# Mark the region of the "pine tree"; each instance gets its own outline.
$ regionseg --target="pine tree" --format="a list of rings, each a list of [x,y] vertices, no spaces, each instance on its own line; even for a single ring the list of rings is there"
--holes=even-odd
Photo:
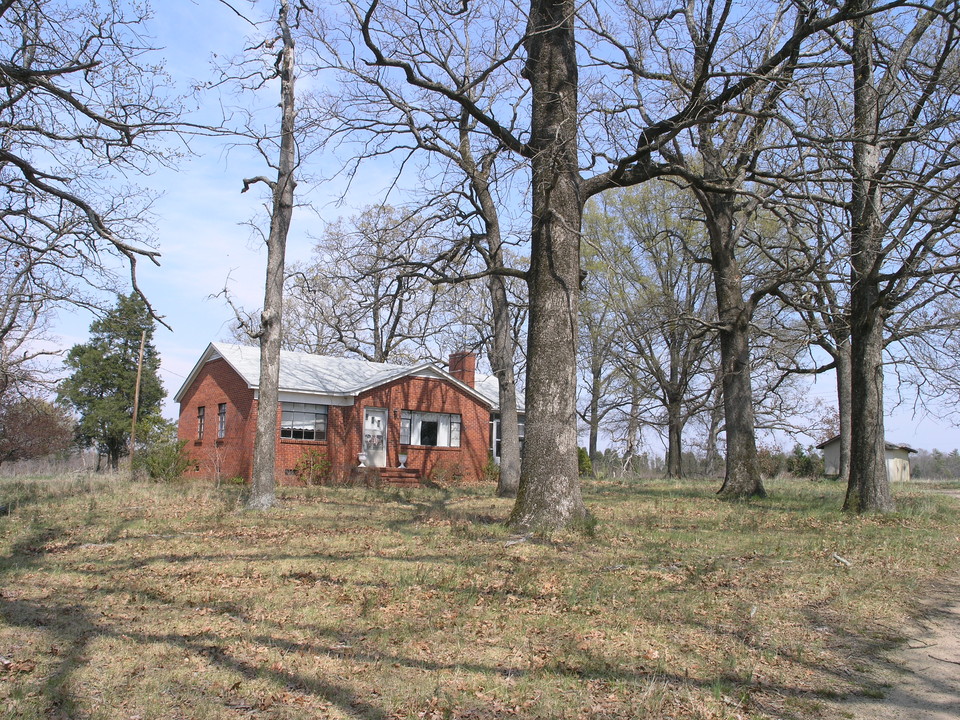
[[[60,384],[59,396],[71,404],[80,417],[77,427],[78,440],[87,445],[96,443],[100,452],[108,456],[110,467],[117,470],[119,458],[127,454],[132,420],[141,333],[146,332],[138,414],[138,436],[144,437],[139,428],[147,428],[161,421],[161,408],[164,392],[159,376],[160,358],[153,344],[154,322],[142,298],[135,293],[119,298],[117,307],[90,325],[90,342],[74,346],[68,353],[65,364],[73,373]]]

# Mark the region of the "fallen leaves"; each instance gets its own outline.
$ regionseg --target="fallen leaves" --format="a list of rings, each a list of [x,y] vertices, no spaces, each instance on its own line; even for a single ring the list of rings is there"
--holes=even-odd
[[[31,659],[26,659],[18,661],[0,657],[0,674],[5,674],[14,675],[31,673],[37,668],[37,662]]]

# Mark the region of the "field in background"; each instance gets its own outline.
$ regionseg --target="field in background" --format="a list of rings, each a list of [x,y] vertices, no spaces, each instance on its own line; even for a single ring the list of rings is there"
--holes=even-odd
[[[279,509],[260,515],[239,511],[239,489],[194,484],[171,486],[96,479],[0,481],[0,717],[18,718],[524,718],[818,718],[835,712],[827,701],[848,694],[882,695],[868,658],[897,639],[905,621],[928,588],[955,576],[960,558],[960,502],[911,487],[894,489],[902,512],[888,517],[850,518],[839,513],[842,491],[835,483],[780,480],[768,483],[771,499],[744,505],[715,500],[716,481],[587,481],[584,492],[597,524],[547,538],[513,538],[502,525],[512,505],[473,488],[386,491],[319,488],[288,491]]]

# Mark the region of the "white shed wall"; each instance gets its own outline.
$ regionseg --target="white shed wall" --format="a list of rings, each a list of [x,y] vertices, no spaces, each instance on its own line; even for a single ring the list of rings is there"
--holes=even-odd
[[[887,474],[890,482],[902,482],[911,480],[909,454],[903,449],[886,449],[885,455]],[[839,475],[839,466],[840,444],[838,440],[822,448],[824,463],[824,475],[830,477],[835,477]]]

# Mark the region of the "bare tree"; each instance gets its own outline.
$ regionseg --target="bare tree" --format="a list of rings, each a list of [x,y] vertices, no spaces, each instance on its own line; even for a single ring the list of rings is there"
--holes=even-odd
[[[612,317],[609,322],[612,348],[625,387],[622,396],[626,399],[639,392],[639,402],[620,403],[620,407],[629,406],[643,425],[660,430],[667,439],[666,475],[676,477],[682,476],[682,432],[691,418],[700,413],[711,396],[716,338],[716,309],[710,293],[712,279],[709,268],[695,259],[705,243],[703,228],[691,216],[691,199],[686,192],[664,182],[653,182],[641,188],[606,192],[585,214],[585,241],[596,242],[606,263],[599,269]],[[602,213],[608,224],[608,237],[593,239],[594,213]]]
[[[776,121],[779,99],[790,85],[801,47],[796,43],[775,70],[758,79],[729,102],[726,114],[709,122],[701,122],[660,150],[679,169],[678,174],[688,182],[700,206],[709,242],[701,256],[713,271],[718,324],[726,445],[726,475],[720,493],[732,497],[763,496],[765,492],[756,462],[756,427],[751,350],[751,324],[759,303],[795,271],[783,257],[789,248],[759,222],[759,214],[777,187],[757,182],[756,171],[775,158],[767,158],[772,124]],[[698,81],[721,84],[731,72],[736,76],[755,64],[766,65],[787,49],[783,41],[807,20],[800,14],[791,22],[779,7],[757,16],[733,18],[724,11],[713,14],[698,4],[688,4],[682,11],[683,23],[663,23],[656,8],[636,7],[631,18],[638,38],[645,32],[662,41],[650,62],[636,62],[635,73],[643,88],[664,78],[664,71],[671,67],[675,93],[688,102],[698,91]],[[691,54],[681,45],[665,43],[682,27],[686,32]]]
[[[39,398],[28,396],[19,396],[14,398],[0,398],[0,464],[42,457],[57,453],[64,453],[74,446],[74,421],[67,409]]]
[[[507,266],[512,233],[509,227],[511,193],[505,188],[518,168],[506,155],[502,143],[454,99],[413,84],[358,55],[347,26],[335,19],[315,29],[315,41],[324,48],[339,79],[337,91],[328,98],[328,133],[344,143],[352,155],[344,171],[352,178],[361,163],[388,155],[400,158],[398,177],[415,165],[419,175],[415,194],[421,206],[421,214],[445,225],[446,245],[438,248],[435,258],[410,258],[405,269],[438,285],[482,280],[488,290],[493,329],[486,343],[491,369],[498,379],[502,434],[498,495],[515,496],[519,479],[520,457],[516,407],[517,382],[514,371],[519,346],[514,330],[517,311],[510,301],[509,276],[522,276],[521,270]],[[464,5],[451,26],[448,12],[424,14],[425,27],[414,34],[407,33],[402,23],[392,28],[387,22],[377,28],[381,42],[446,78],[457,78],[461,95],[486,113],[502,103],[519,105],[525,93],[509,65],[489,73],[503,55],[515,52],[515,27],[523,22],[516,6]],[[452,46],[441,53],[414,37],[442,35]],[[354,20],[362,27],[364,10],[361,4],[347,4]],[[469,256],[479,258],[483,266],[470,265]],[[480,42],[475,42],[482,31],[489,31]]]
[[[884,321],[896,306],[909,300],[930,277],[945,277],[949,265],[951,286],[955,282],[958,260],[955,241],[960,204],[957,195],[958,144],[955,105],[957,43],[960,36],[955,23],[958,9],[954,3],[945,1],[890,19],[877,31],[884,18],[864,17],[854,20],[850,48],[853,76],[853,116],[850,217],[851,282],[852,422],[852,459],[845,509],[856,512],[894,510],[884,458],[883,387],[882,357]],[[903,26],[904,15],[913,21]]]
[[[429,227],[424,226],[418,214],[386,206],[372,206],[346,221],[342,220],[329,224],[315,246],[313,261],[291,272],[289,314],[295,316],[296,330],[286,333],[288,347],[309,352],[325,351],[337,355],[353,355],[377,363],[415,360],[431,354],[430,343],[444,322],[438,311],[438,300],[442,291],[423,278],[409,272],[409,263],[422,262],[434,256]]]
[[[787,358],[782,367],[785,371],[802,376],[815,375],[831,371],[835,373],[837,393],[837,429],[840,439],[838,478],[845,483],[849,480],[851,431],[851,366],[848,277],[849,273],[849,257],[842,209],[824,202],[794,203],[793,210],[809,228],[807,241],[802,246],[807,256],[806,264],[810,269],[809,275],[787,283],[773,292],[778,299],[796,315],[800,322],[792,328],[796,335],[792,342],[803,347],[803,351]],[[802,178],[800,184],[810,190],[810,178]]]
[[[526,287],[518,278],[496,273],[488,273],[490,266],[486,259],[464,266],[462,277],[474,278],[448,285],[442,296],[443,315],[448,324],[441,332],[439,337],[446,340],[446,346],[467,349],[484,349],[492,372],[498,381],[499,448],[499,467],[497,491],[498,497],[515,497],[518,489],[520,462],[519,414],[517,401],[519,380],[524,377],[524,359],[520,353],[526,333]],[[503,267],[522,268],[526,260],[502,246],[500,251]]]
[[[599,456],[599,441],[601,425],[611,412],[620,407],[623,400],[614,390],[621,384],[615,353],[615,336],[620,329],[616,322],[615,311],[605,282],[607,278],[605,256],[598,250],[600,246],[592,231],[602,232],[603,220],[598,218],[595,228],[588,210],[585,219],[584,237],[587,245],[584,251],[584,268],[586,275],[581,291],[580,304],[580,340],[579,349],[581,380],[579,386],[585,397],[582,407],[577,411],[581,419],[586,425],[588,434],[587,449],[592,461]]]
[[[62,2],[57,0],[10,0],[0,3],[0,85],[4,90],[0,108],[0,238],[4,260],[29,271],[33,303],[96,305],[98,291],[120,291],[116,271],[125,268],[137,292],[137,262],[143,258],[158,264],[159,253],[144,240],[149,196],[132,186],[127,178],[147,172],[155,163],[169,163],[174,154],[158,144],[161,137],[178,126],[177,103],[166,95],[169,85],[149,46],[143,41],[147,11],[133,3]]]
[[[432,0],[398,3],[375,0],[352,8],[367,61],[402,78],[410,85],[452,100],[505,148],[530,163],[531,172],[531,260],[527,277],[530,301],[526,403],[528,420],[519,494],[510,522],[521,529],[550,529],[574,522],[585,515],[578,479],[576,429],[576,353],[580,273],[580,229],[583,204],[587,198],[614,187],[637,184],[669,173],[690,174],[660,153],[685,129],[720,117],[734,100],[773,77],[783,77],[806,39],[851,17],[850,4],[834,7],[825,3],[773,15],[763,27],[777,36],[757,60],[745,52],[736,68],[726,70],[717,56],[719,36],[735,41],[742,37],[734,23],[707,24],[713,30],[701,48],[702,61],[689,89],[675,105],[669,68],[653,78],[642,98],[624,99],[623,88],[634,85],[645,54],[633,50],[634,34],[624,41],[607,31],[599,7],[587,4],[579,10],[573,0],[531,0],[525,29],[499,45],[505,51],[482,70],[483,76],[517,66],[530,85],[528,121],[519,132],[518,107],[507,102],[489,108],[478,105],[468,92],[473,83],[438,72],[431,59],[445,55],[450,35],[461,30],[459,21],[465,7]],[[580,20],[593,85],[608,103],[592,104],[585,116],[579,104],[580,76],[577,33]],[[661,24],[686,24],[682,14],[667,12]],[[730,2],[717,10],[725,21],[746,14],[732,12]],[[503,36],[511,31],[492,17],[489,31]],[[581,175],[580,159],[586,157],[593,175]],[[581,146],[581,121],[589,129]],[[702,16],[712,15],[713,3],[707,3]],[[755,491],[757,485],[748,481],[745,495]]]
[[[845,508],[850,511],[888,511],[894,509],[884,458],[884,356],[896,360],[896,347],[911,338],[927,337],[948,327],[936,309],[956,298],[960,248],[956,240],[958,223],[958,134],[957,5],[948,1],[875,13],[880,6],[862,1],[847,28],[832,35],[837,55],[824,74],[824,83],[804,94],[808,107],[801,130],[811,161],[795,196],[810,216],[810,207],[817,215],[810,223],[819,236],[817,255],[828,260],[796,295],[793,305],[806,314],[810,325],[824,328],[815,337],[837,367],[842,442],[850,449],[849,477]]]
[[[0,402],[7,402],[7,395],[28,397],[47,387],[50,376],[50,369],[45,362],[59,351],[44,348],[51,311],[58,304],[69,300],[47,282],[40,282],[48,278],[59,285],[60,279],[55,270],[40,270],[35,263],[46,263],[49,259],[42,255],[38,256],[18,248],[7,246],[0,250],[0,328]]]
[[[269,231],[266,237],[267,259],[263,308],[255,325],[238,310],[237,319],[251,337],[260,340],[260,373],[258,393],[258,406],[251,488],[247,509],[264,510],[275,505],[275,470],[280,360],[282,330],[286,243],[294,211],[294,191],[297,183],[295,175],[300,161],[297,133],[304,131],[297,118],[298,110],[295,91],[296,43],[294,34],[301,12],[310,12],[305,3],[297,1],[292,9],[289,0],[278,0],[276,7],[275,31],[253,43],[247,51],[248,57],[225,72],[221,83],[239,83],[242,89],[253,92],[264,89],[273,81],[278,81],[280,97],[280,130],[274,134],[255,129],[249,124],[237,133],[253,142],[267,166],[275,172],[275,178],[263,175],[244,179],[242,193],[261,182],[270,190]]]

